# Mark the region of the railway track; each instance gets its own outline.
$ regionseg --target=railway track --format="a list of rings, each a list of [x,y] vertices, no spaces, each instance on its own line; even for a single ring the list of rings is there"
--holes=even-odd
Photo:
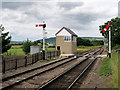
[[[87,70],[97,59],[98,58],[93,58],[89,59],[89,57],[87,58],[83,61],[74,66],[65,72],[54,78],[52,80],[38,88],[38,90],[42,90],[57,89],[63,89],[68,90],[72,89],[72,88],[78,80]],[[103,49],[100,49],[100,51],[99,49],[97,53],[96,51],[93,55],[97,54],[101,54],[103,51]]]
[[[27,80],[39,75],[54,69],[58,67],[66,64],[70,62],[72,63],[76,58],[80,57],[80,56],[76,55],[78,57],[75,58],[74,56],[69,56],[71,57],[64,58],[60,60],[57,60],[52,62],[39,67],[35,68],[31,70],[30,70],[20,73],[17,74],[3,79],[3,83],[1,84],[3,84],[2,89],[7,89],[14,86],[15,85],[16,85]],[[85,54],[92,53],[90,54],[94,53],[94,55],[98,50],[99,49],[96,49],[88,51],[80,54],[83,54],[81,56],[87,55]],[[90,57],[89,54],[88,56]],[[95,50],[96,52],[94,52]]]

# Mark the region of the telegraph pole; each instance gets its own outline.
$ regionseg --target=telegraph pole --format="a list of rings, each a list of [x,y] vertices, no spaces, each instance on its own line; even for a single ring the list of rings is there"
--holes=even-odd
[[[111,27],[109,27],[109,55],[108,53],[110,59],[111,57]]]

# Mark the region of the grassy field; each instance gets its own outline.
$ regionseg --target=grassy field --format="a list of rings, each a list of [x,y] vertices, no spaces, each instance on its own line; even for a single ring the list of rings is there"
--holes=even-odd
[[[25,55],[25,54],[22,49],[22,45],[14,45],[11,47],[12,48],[8,50],[7,53],[8,56],[21,56]],[[86,51],[92,49],[99,47],[101,46],[79,46],[78,48],[77,46],[77,51],[78,53]],[[52,48],[46,47],[46,50],[55,50],[55,48]]]
[[[21,56],[25,55],[25,54],[22,49],[22,45],[15,45],[11,47],[12,48],[7,51],[7,55],[12,56]]]
[[[108,86],[111,88],[118,88],[118,75],[120,75],[120,72],[118,73],[119,68],[118,70],[118,64],[120,62],[120,58],[118,63],[118,52],[117,54],[115,51],[112,51],[112,56],[110,60],[108,57],[103,60],[102,65],[99,72],[101,76],[102,75],[103,75],[107,77],[109,76],[110,77],[108,81],[106,81]],[[120,86],[120,81],[119,84]]]
[[[77,49],[78,54],[79,53],[93,49],[100,47],[101,46],[78,46]]]
[[[14,45],[7,51],[7,55],[10,56],[21,56],[25,55],[25,54],[22,48],[22,45]],[[55,48],[51,48],[47,47],[46,50],[55,50]]]

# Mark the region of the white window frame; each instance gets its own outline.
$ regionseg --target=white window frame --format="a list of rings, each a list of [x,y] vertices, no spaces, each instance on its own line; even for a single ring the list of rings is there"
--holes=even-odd
[[[64,41],[67,42],[71,42],[71,36],[64,36]]]

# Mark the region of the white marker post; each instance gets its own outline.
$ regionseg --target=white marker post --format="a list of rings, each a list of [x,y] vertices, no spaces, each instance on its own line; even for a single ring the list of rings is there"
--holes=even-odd
[[[109,58],[111,58],[111,27],[109,27]]]

